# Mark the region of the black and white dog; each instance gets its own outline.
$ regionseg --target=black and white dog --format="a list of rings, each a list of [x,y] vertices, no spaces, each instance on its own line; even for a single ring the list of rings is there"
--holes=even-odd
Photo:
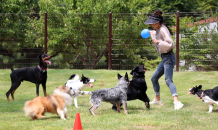
[[[147,89],[147,85],[145,79],[145,74],[146,68],[145,70],[144,66],[135,66],[137,67],[133,68],[131,72],[129,73],[133,76],[128,87],[127,96],[127,101],[134,100],[138,99],[144,102],[145,102],[146,107],[149,108],[150,108],[149,101],[150,103],[150,100],[146,93]],[[116,104],[113,104],[112,108],[113,110],[117,110]]]
[[[98,108],[100,106],[101,102],[102,101],[112,103],[117,105],[118,112],[120,113],[120,103],[123,103],[124,107],[124,111],[127,115],[127,89],[129,84],[129,80],[127,72],[123,78],[120,74],[117,75],[119,80],[118,83],[117,87],[109,88],[100,89],[87,93],[91,95],[90,100],[90,101],[92,105],[89,109],[89,110],[92,115],[96,115],[94,113],[94,110]]]
[[[200,89],[202,88],[202,85],[199,85],[197,88],[197,86],[190,89],[188,90],[190,91],[189,94],[191,94],[195,95],[201,99],[203,100],[203,102],[209,106],[209,110],[208,113],[211,113],[213,108],[213,104],[217,104],[218,106],[218,86],[212,89],[208,89],[204,90]],[[217,108],[216,110],[218,110]]]
[[[78,94],[83,95],[84,95],[83,93],[79,93],[81,90],[89,86],[90,86],[92,89],[93,85],[89,83],[97,81],[94,79],[88,79],[90,78],[86,77],[82,74],[81,80],[80,78],[79,80],[79,76],[78,74],[74,74],[72,75],[71,75],[69,79],[66,83],[65,86],[70,88],[73,89],[74,93],[75,93],[74,98],[74,103],[76,108],[78,108],[77,97],[80,95]],[[73,78],[75,79],[72,79]]]

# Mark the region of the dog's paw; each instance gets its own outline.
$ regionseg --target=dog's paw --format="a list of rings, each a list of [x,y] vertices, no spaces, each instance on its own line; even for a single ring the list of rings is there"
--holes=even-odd
[[[60,119],[66,120],[66,118],[62,118]]]
[[[93,111],[89,109],[89,112],[94,116],[96,116]]]
[[[117,108],[116,107],[112,107],[112,110],[117,111]]]
[[[150,109],[150,104],[147,102],[145,102],[146,108],[149,109]]]

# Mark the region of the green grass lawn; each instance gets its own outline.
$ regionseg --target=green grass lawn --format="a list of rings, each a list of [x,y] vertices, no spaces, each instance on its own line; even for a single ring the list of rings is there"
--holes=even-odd
[[[124,114],[123,108],[119,114],[111,109],[112,104],[102,102],[101,106],[95,111],[96,116],[92,116],[88,110],[91,105],[89,101],[90,96],[88,95],[78,97],[78,104],[80,108],[75,108],[74,104],[70,107],[68,107],[68,114],[71,118],[66,120],[61,120],[59,115],[46,113],[46,118],[34,121],[24,115],[23,109],[24,103],[28,100],[35,98],[36,92],[35,84],[25,81],[22,83],[15,93],[15,100],[7,101],[5,93],[8,91],[11,85],[10,77],[11,69],[4,70],[0,70],[0,123],[1,121],[0,130],[36,130],[40,129],[51,130],[71,130],[73,129],[76,113],[80,113],[83,130],[130,130],[159,129],[178,129],[182,130],[186,129],[191,130],[195,129],[198,130],[202,129],[205,130],[213,130],[218,128],[218,112],[215,111],[216,105],[212,113],[208,114],[208,106],[202,102],[203,101],[193,95],[188,95],[188,89],[196,85],[203,85],[203,89],[209,89],[218,85],[218,72],[174,72],[174,82],[177,88],[179,99],[185,106],[179,110],[174,110],[173,101],[170,91],[164,81],[164,75],[159,81],[161,88],[161,98],[164,102],[164,106],[156,106],[152,105],[150,109],[146,109],[144,102],[137,100],[127,102],[128,115]],[[130,70],[124,70],[120,71],[116,70],[76,70],[64,69],[62,70],[48,69],[47,89],[47,93],[51,95],[54,89],[59,86],[65,84],[70,75],[76,73],[80,75],[83,74],[88,77],[96,79],[96,81],[93,88],[85,88],[84,91],[93,91],[97,89],[113,87],[117,85],[117,72],[124,76],[127,71],[131,80]],[[155,97],[154,94],[152,84],[150,79],[154,71],[147,71],[145,77],[148,87],[147,93],[151,101]],[[40,84],[40,96],[43,96],[43,92]]]

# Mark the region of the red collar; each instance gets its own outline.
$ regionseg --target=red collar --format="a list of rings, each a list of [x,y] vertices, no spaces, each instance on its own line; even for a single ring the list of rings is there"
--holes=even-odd
[[[48,69],[46,68],[47,69],[42,68],[38,65],[39,68],[45,71]]]
[[[200,98],[201,100],[204,92],[205,91],[202,91]]]

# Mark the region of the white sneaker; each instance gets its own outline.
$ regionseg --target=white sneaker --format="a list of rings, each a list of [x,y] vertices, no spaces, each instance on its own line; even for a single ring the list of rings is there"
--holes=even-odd
[[[163,105],[163,101],[162,100],[158,101],[155,100],[155,97],[154,99],[151,103],[150,101],[150,104],[160,105]]]
[[[174,104],[174,110],[178,110],[182,108],[184,105],[185,104],[183,104],[179,101],[177,102],[173,102]]]

